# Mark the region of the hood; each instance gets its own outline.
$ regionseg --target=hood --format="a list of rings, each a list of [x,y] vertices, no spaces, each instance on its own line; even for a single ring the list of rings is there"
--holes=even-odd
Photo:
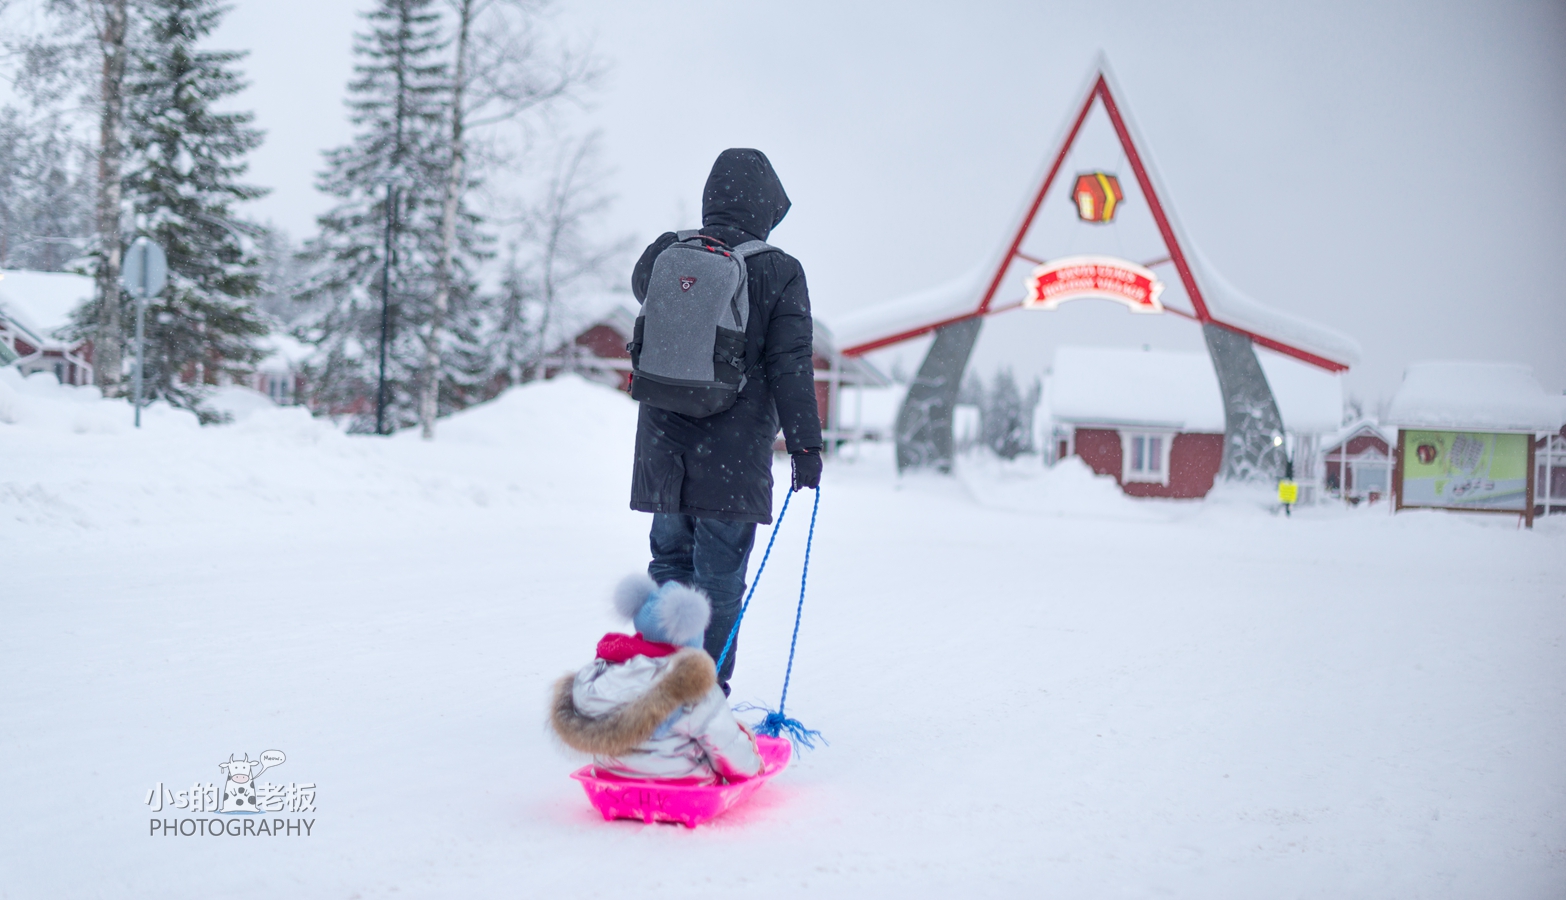
[[[759,240],[765,240],[790,209],[791,204],[769,160],[761,151],[753,149],[731,149],[723,151],[715,162],[705,186],[702,207],[703,227],[724,226],[740,230]]]

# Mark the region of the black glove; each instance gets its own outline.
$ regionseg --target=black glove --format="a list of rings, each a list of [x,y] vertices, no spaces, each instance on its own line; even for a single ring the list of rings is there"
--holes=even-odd
[[[803,488],[818,489],[823,466],[821,453],[820,449],[812,449],[792,453],[792,490],[796,492]]]

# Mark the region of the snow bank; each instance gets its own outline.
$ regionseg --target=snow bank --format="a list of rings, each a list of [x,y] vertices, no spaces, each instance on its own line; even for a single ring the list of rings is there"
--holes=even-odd
[[[988,508],[1056,517],[1118,518],[1139,521],[1166,521],[1176,509],[1193,507],[1196,501],[1151,501],[1126,496],[1113,476],[1096,474],[1080,457],[1071,456],[1045,468],[1037,456],[1022,456],[1008,462],[984,450],[959,456],[957,467],[958,477],[977,502]]]
[[[1386,416],[1388,424],[1408,428],[1440,428],[1497,431],[1554,432],[1566,422],[1566,397],[1547,394],[1533,375],[1531,367],[1521,364],[1463,361],[1439,361],[1410,364]]]
[[[618,392],[569,378],[529,385],[442,422],[437,441],[342,434],[298,408],[258,409],[233,426],[128,429],[112,433],[73,433],[37,408],[98,407],[90,392],[45,392],[0,376],[20,424],[0,424],[0,533],[7,599],[0,644],[0,787],[11,828],[0,848],[0,895],[23,897],[203,897],[261,898],[602,896],[624,892],[629,872],[638,897],[1033,897],[1250,897],[1291,892],[1323,897],[1555,896],[1563,878],[1566,704],[1560,660],[1566,521],[1545,521],[1529,533],[1500,518],[1310,509],[1285,519],[1244,504],[1130,500],[1075,461],[1046,470],[1034,459],[959,458],[957,478],[897,477],[888,445],[828,461],[821,494],[796,494],[744,623],[733,698],[775,705],[794,649],[787,710],[829,737],[736,810],[698,831],[599,820],[568,773],[582,763],[547,735],[549,684],[589,660],[603,631],[624,627],[608,613],[612,583],[646,563],[648,517],[625,509],[637,406]],[[311,811],[231,817],[149,804],[156,791],[217,782],[230,752],[287,754],[261,781],[316,786]],[[150,822],[301,820],[310,835],[150,834]],[[810,500],[821,501],[803,623],[793,642]]]
[[[437,428],[438,439],[460,443],[507,447],[521,453],[556,453],[566,445],[577,448],[612,447],[624,436],[628,424],[634,428],[637,406],[626,394],[572,374],[509,389],[494,400],[470,408],[439,421]],[[414,439],[419,430],[411,428],[399,433],[399,439]]]
[[[0,366],[0,427],[17,426],[44,431],[84,434],[119,434],[134,429],[134,410],[124,400],[105,400],[97,387],[62,385],[51,372],[36,372],[25,378],[16,368]],[[197,416],[159,401],[142,408],[143,429],[185,431],[199,428]]]
[[[252,388],[239,385],[229,385],[215,388],[209,392],[203,405],[217,412],[227,415],[231,421],[237,422],[249,418],[252,414],[277,408],[277,404],[265,394]]]

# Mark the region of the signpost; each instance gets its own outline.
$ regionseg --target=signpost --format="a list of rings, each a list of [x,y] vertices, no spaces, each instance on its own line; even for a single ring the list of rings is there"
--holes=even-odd
[[[163,249],[144,235],[134,241],[124,257],[121,274],[121,284],[136,299],[136,336],[137,352],[133,388],[133,401],[135,412],[135,427],[139,428],[144,386],[144,329],[146,308],[151,298],[161,292],[167,282],[167,260]]]

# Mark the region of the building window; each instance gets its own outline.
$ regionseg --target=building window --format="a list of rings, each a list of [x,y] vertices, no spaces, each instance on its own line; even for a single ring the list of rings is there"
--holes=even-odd
[[[277,405],[291,405],[293,401],[293,380],[289,375],[270,374],[266,375],[267,394]]]
[[[1173,433],[1122,432],[1123,469],[1122,482],[1137,482],[1169,484],[1169,462]]]

